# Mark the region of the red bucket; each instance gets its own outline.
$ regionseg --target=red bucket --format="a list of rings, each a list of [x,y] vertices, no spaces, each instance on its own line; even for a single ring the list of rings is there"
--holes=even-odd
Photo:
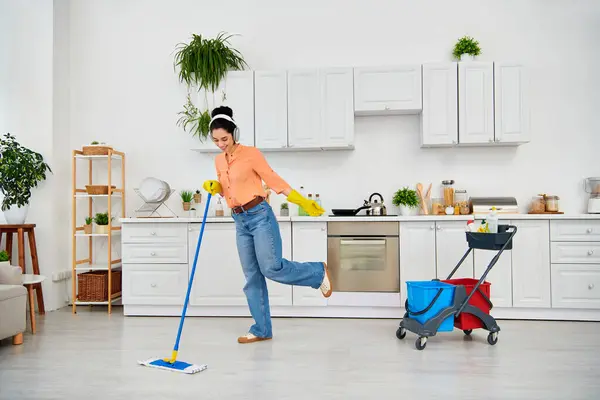
[[[490,282],[485,281],[478,287],[479,291],[474,294],[469,301],[468,304],[478,308],[484,313],[489,314],[491,308],[486,300],[481,293],[483,293],[489,300],[490,296]],[[475,316],[462,311],[461,314],[455,319],[454,324],[455,327],[462,330],[470,330],[484,327],[483,323]],[[472,292],[479,280],[470,278],[458,278],[454,279],[442,280],[442,282],[451,284],[464,286],[466,291],[467,296]]]

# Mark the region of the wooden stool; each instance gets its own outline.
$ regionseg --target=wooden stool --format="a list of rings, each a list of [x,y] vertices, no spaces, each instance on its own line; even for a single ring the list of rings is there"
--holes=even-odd
[[[17,232],[18,248],[18,264],[21,268],[23,274],[26,274],[25,254],[24,233],[27,232],[32,264],[33,274],[40,275],[35,237],[34,229],[36,225],[34,224],[17,224],[13,225],[9,224],[0,224],[0,246],[2,242],[3,234],[6,233],[7,239],[6,250],[9,256],[9,261],[12,261],[12,256],[13,234]],[[35,290],[38,304],[38,310],[39,314],[45,314],[45,310],[41,283],[36,283],[31,288]]]

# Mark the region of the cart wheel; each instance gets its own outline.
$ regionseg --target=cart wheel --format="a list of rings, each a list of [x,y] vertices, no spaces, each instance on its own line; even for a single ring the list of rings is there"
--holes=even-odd
[[[406,329],[399,327],[396,332],[396,337],[401,340],[405,338],[406,334]]]
[[[472,331],[472,329],[467,329],[469,330],[463,330],[464,334],[468,336],[471,335]]]
[[[498,333],[496,332],[490,332],[488,335],[487,340],[490,345],[494,345],[497,343],[498,339]]]
[[[416,349],[421,350],[425,349],[427,340],[427,337],[420,337],[416,340],[415,345]]]

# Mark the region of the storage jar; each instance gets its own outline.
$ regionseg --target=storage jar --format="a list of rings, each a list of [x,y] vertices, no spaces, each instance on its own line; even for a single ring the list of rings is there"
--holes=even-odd
[[[559,210],[559,197],[557,196],[546,196],[545,199],[545,211],[548,212],[558,212]]]

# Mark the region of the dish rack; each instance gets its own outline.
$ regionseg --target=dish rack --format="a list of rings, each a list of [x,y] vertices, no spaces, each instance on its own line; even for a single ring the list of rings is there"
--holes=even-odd
[[[171,196],[175,191],[174,189],[160,189],[161,195],[157,197],[161,200],[155,201],[150,201],[147,199],[145,197],[138,188],[133,188],[136,193],[144,203],[144,204],[135,210],[136,213],[151,213],[148,215],[137,215],[136,218],[154,218],[159,217],[163,218],[174,217],[178,217],[168,206],[166,202]],[[166,207],[173,215],[164,216],[159,213],[158,209],[162,206]]]

